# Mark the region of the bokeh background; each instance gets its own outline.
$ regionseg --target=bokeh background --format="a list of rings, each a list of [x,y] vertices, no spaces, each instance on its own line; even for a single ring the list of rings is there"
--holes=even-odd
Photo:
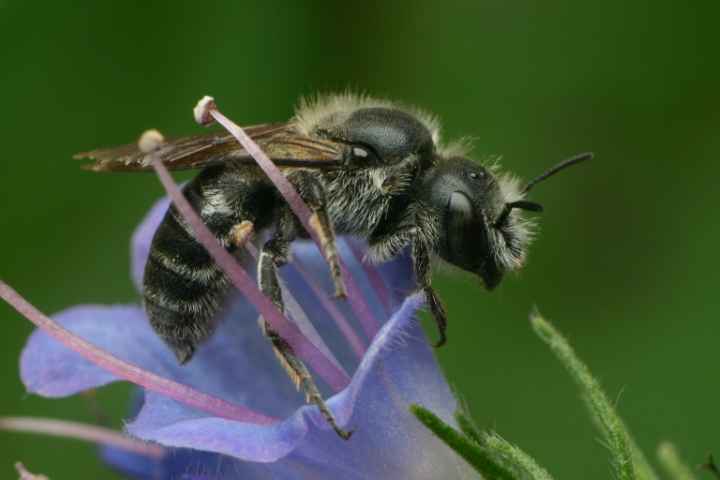
[[[226,115],[245,125],[287,119],[300,94],[349,86],[423,106],[443,118],[445,137],[476,136],[475,155],[503,154],[503,166],[527,179],[562,159],[591,149],[597,157],[535,188],[531,198],[546,205],[527,269],[488,295],[469,277],[439,277],[436,282],[452,314],[449,343],[437,353],[448,379],[464,398],[476,423],[521,446],[558,478],[612,479],[607,452],[571,380],[529,327],[528,314],[535,306],[569,336],[574,347],[600,379],[641,447],[652,458],[659,441],[674,440],[688,464],[700,463],[711,449],[720,455],[720,217],[720,4],[714,1],[644,0],[537,1],[353,2],[123,2],[0,1],[0,276],[48,314],[79,303],[135,302],[139,299],[129,280],[128,237],[153,201],[163,194],[156,177],[148,174],[99,175],[81,171],[73,153],[134,141],[145,128],[156,127],[169,136],[199,133],[189,111],[203,94],[213,94]],[[93,421],[80,398],[48,400],[26,394],[18,378],[17,359],[32,326],[6,304],[0,304],[0,415],[29,415]],[[17,460],[53,478],[121,478],[105,472],[90,444],[0,431],[0,478],[13,478],[12,463]],[[118,429],[129,387],[120,383],[101,390],[97,396]]]

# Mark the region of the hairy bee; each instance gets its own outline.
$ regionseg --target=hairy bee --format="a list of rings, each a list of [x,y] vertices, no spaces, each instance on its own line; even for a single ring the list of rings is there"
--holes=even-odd
[[[438,347],[446,342],[446,312],[441,300],[431,284],[431,258],[432,254],[478,276],[488,291],[499,285],[505,272],[516,271],[524,264],[529,225],[515,212],[519,209],[542,211],[541,205],[523,199],[532,185],[572,163],[591,157],[588,153],[562,163],[522,187],[514,177],[499,175],[464,156],[461,142],[449,147],[441,147],[438,121],[421,111],[402,108],[385,101],[347,93],[320,97],[301,103],[294,118],[287,122],[247,127],[246,131],[284,173],[314,213],[314,225],[323,241],[338,297],[345,296],[333,240],[336,233],[354,235],[368,241],[367,258],[374,262],[387,261],[411,244],[415,279],[425,295],[439,330]],[[292,260],[291,240],[309,235],[272,183],[230,133],[222,132],[166,140],[159,154],[170,170],[203,169],[183,190],[187,198],[222,244],[239,259],[244,251],[234,241],[239,227],[251,222],[256,230],[272,229],[274,235],[262,246],[258,269],[259,288],[283,311],[283,303],[275,269]],[[174,207],[170,208],[154,237],[143,280],[144,307],[152,326],[183,364],[191,359],[199,344],[212,333],[214,317],[229,287],[228,281]],[[263,318],[260,324],[293,380],[301,384],[339,434],[347,439],[350,434],[336,425],[301,359]],[[136,144],[79,154],[76,158],[94,157],[98,161],[84,167],[94,171],[152,171]]]

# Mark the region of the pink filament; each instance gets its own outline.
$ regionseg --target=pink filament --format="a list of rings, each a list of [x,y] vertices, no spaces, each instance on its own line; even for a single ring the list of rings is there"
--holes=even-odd
[[[388,300],[389,291],[386,283],[377,269],[363,262],[363,254],[357,242],[352,239],[346,238],[346,244],[350,249],[366,275],[374,287],[383,306],[387,315],[389,316],[392,314]]]
[[[0,430],[11,430],[30,433],[37,433],[67,438],[72,438],[115,447],[152,457],[161,458],[167,453],[166,449],[158,445],[127,437],[120,432],[101,427],[74,422],[53,419],[20,417],[0,417]]]
[[[151,390],[226,419],[264,425],[271,425],[277,423],[276,419],[253,411],[160,376],[129,363],[101,349],[66,329],[53,320],[42,313],[5,283],[0,280],[0,296],[29,320],[61,343],[85,358],[119,376]]]
[[[298,258],[294,258],[292,264],[315,295],[320,303],[324,307],[348,342],[358,359],[362,359],[366,351],[366,348],[359,336],[350,324],[348,320],[340,310],[336,304],[329,298],[323,288],[314,276],[313,272]]]

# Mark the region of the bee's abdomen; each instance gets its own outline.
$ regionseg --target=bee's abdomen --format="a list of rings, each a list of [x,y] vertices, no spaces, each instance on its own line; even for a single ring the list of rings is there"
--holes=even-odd
[[[143,286],[144,294],[144,306],[152,327],[173,351],[180,363],[184,363],[192,357],[198,344],[212,332],[212,317],[218,310],[223,296],[227,288],[227,279],[200,243],[188,234],[178,222],[175,211],[170,211],[156,233],[145,270]]]
[[[227,278],[192,232],[175,208],[171,207],[154,236],[144,274],[143,285],[144,307],[153,329],[173,351],[180,363],[185,363],[192,357],[199,344],[211,334],[214,326],[213,317],[220,309],[229,284]],[[234,227],[244,220],[257,221],[258,216],[267,215],[266,209],[274,202],[270,199],[253,203],[258,207],[248,208],[242,197],[253,197],[265,190],[265,182],[244,175],[240,177],[226,170],[205,170],[184,188],[184,193],[193,207],[201,216],[210,229],[231,254],[237,256],[238,250],[231,240]],[[227,188],[226,182],[232,182],[232,188]]]

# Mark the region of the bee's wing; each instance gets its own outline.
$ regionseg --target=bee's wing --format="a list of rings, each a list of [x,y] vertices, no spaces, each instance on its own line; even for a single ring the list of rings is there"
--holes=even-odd
[[[244,127],[245,132],[253,139],[277,166],[321,168],[338,168],[341,164],[344,144],[299,134],[292,130],[293,122],[287,122]],[[245,164],[256,164],[254,160],[229,132],[224,131],[191,136],[166,139],[159,151],[159,155],[169,170],[201,169],[208,166],[228,163]],[[117,147],[96,150],[75,155],[76,159],[90,158],[96,161],[83,166],[84,169],[100,172],[135,171],[153,171],[152,165],[146,155],[140,152],[137,143]]]

